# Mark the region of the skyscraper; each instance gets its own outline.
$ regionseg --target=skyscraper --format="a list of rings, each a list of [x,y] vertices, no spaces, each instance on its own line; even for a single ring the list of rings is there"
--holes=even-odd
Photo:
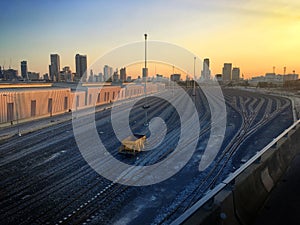
[[[232,77],[232,64],[230,63],[224,63],[223,72],[222,71],[223,82],[230,81],[231,81]]]
[[[60,58],[58,54],[51,54],[50,57],[51,64],[50,67],[50,79],[53,81],[60,81]]]
[[[27,61],[21,61],[21,75],[23,79],[28,79],[28,74]]]
[[[0,79],[3,79],[4,78],[1,66],[0,67]]]
[[[49,69],[48,78],[50,80],[52,80],[52,69],[51,65],[49,65]]]
[[[127,81],[126,80],[126,68],[124,67],[125,68],[121,68],[120,71],[120,80],[123,82]]]
[[[175,82],[179,82],[180,80],[181,74],[171,74],[170,79],[171,81]]]
[[[82,80],[84,82],[86,82],[87,76],[87,56],[85,55],[76,54],[75,58],[76,68],[76,76],[75,80],[77,81]]]
[[[72,82],[73,80],[72,71],[71,71],[69,66],[65,66],[61,72],[61,75],[63,76],[61,76],[64,81],[68,82]]]
[[[105,65],[103,69],[104,80],[104,82],[109,80],[108,79],[112,76],[113,72],[113,71],[112,67],[110,67],[107,65]]]
[[[211,76],[211,72],[209,68],[210,67],[210,63],[208,58],[205,58],[203,62],[203,70],[201,72],[201,79],[204,80],[210,80]]]
[[[236,67],[235,66],[232,70],[232,80],[235,81],[239,81],[240,79],[240,68]]]
[[[118,69],[115,69],[117,70],[113,73],[112,82],[118,82],[119,80],[119,78]]]
[[[147,79],[148,77],[148,68],[143,68],[142,71],[142,75],[144,83]]]

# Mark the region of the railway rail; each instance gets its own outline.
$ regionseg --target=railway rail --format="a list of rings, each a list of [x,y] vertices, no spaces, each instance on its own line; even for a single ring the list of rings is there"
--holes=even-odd
[[[121,205],[137,194],[140,190],[147,191],[146,189],[121,185],[114,181],[109,181],[101,177],[86,164],[76,147],[72,131],[71,120],[23,136],[19,138],[13,138],[2,144],[0,152],[1,190],[5,190],[5,194],[0,195],[0,223],[13,224],[86,224],[96,221],[102,224],[110,224],[113,218],[120,210]],[[206,171],[198,174],[190,181],[186,181],[178,197],[157,209],[158,213],[152,220],[154,224],[167,224],[188,208],[204,194],[206,190],[214,187],[224,174],[224,169],[230,166],[231,158],[247,139],[252,137],[255,133],[269,124],[290,107],[290,100],[266,95],[260,95],[244,93],[240,97],[235,91],[224,91],[228,110],[237,115],[237,119],[242,118],[241,124],[225,137],[227,143],[223,147],[212,166]],[[148,151],[139,155],[138,159],[130,158],[123,158],[126,162],[130,162],[134,165],[148,165],[153,164],[163,159],[173,152],[177,140],[176,135],[179,131],[177,118],[173,116],[171,105],[156,98],[149,98],[148,102],[151,106],[148,110],[148,118],[159,117],[164,118],[166,123],[172,125],[163,142],[160,146],[160,151]],[[99,136],[104,139],[106,144],[113,149],[111,153],[114,157],[121,159],[117,150],[119,143],[112,139],[106,138],[114,135],[113,130],[109,128],[110,110],[105,110],[95,114],[95,120]],[[193,100],[197,109],[201,126],[200,139],[204,139],[209,134],[211,126],[209,108],[201,90],[197,88],[197,94]],[[138,129],[142,126],[144,109],[142,101],[136,104],[134,112],[131,116],[132,129]],[[182,102],[182,96],[172,93],[174,101]],[[82,131],[89,128],[82,117]],[[127,104],[119,104],[120,114]],[[198,165],[198,161],[192,160],[189,166]],[[192,121],[188,121],[181,126],[189,127]],[[186,140],[186,146],[193,140]],[[188,94],[192,93],[192,89],[187,89]],[[130,174],[130,170],[126,173],[122,176]],[[43,146],[46,140],[48,145]],[[166,91],[163,95],[169,95]],[[47,205],[50,200],[52,204]],[[185,190],[189,190],[187,195]]]

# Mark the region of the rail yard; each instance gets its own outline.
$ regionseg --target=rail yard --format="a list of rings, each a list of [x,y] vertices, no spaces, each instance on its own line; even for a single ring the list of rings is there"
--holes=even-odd
[[[196,88],[196,96],[192,95],[193,89],[186,88],[186,93],[190,95],[197,109],[200,125],[199,139],[194,153],[188,163],[176,174],[170,178],[160,183],[146,186],[127,186],[106,179],[95,172],[83,158],[77,146],[73,132],[72,121],[67,121],[38,130],[19,137],[15,136],[1,142],[0,155],[0,224],[17,224],[21,225],[44,224],[169,224],[197,201],[204,196],[206,191],[212,188],[249,159],[254,154],[293,123],[292,102],[287,98],[232,89],[223,89],[226,106],[227,120],[225,136],[220,150],[215,159],[205,170],[199,171],[198,167],[211,131],[211,110],[218,110],[218,104],[210,107],[204,94],[200,88]],[[115,136],[111,121],[111,109],[102,110],[95,114],[95,123],[99,137],[110,153],[115,158],[129,165],[147,166],[159,162],[171,154],[176,147],[180,136],[180,127],[190,125],[180,123],[179,115],[171,104],[158,96],[167,95],[184,106],[187,102],[182,101],[182,97],[176,90],[165,91],[153,96],[149,95],[146,102],[150,106],[147,110],[149,121],[153,118],[158,117],[164,121],[166,129],[157,131],[166,136],[153,151],[141,151],[134,155],[119,154],[119,148],[122,143]],[[129,124],[133,133],[149,133],[148,128],[144,126],[144,111],[145,99],[141,98],[134,106],[130,113]],[[125,102],[118,105],[118,111],[122,117],[122,108],[127,106]],[[144,148],[147,150],[147,140]],[[189,141],[184,144],[188,147]]]

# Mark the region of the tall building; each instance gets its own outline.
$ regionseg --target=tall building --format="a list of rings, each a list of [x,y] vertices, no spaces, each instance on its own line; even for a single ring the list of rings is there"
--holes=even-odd
[[[211,78],[211,72],[209,68],[210,67],[210,63],[208,58],[205,58],[203,62],[203,70],[201,72],[201,79],[204,80],[210,80]]]
[[[61,79],[67,82],[72,82],[73,80],[72,71],[71,71],[69,66],[65,66],[61,72]]]
[[[222,72],[223,82],[230,81],[231,81],[232,77],[232,64],[230,63],[224,63],[223,71]]]
[[[98,79],[100,79],[96,82],[103,82],[103,73],[99,72],[101,73],[98,73]]]
[[[10,68],[7,70],[3,70],[3,79],[6,80],[12,81],[13,80],[18,80],[18,71]]]
[[[119,80],[119,78],[118,69],[115,69],[117,70],[113,73],[112,82],[118,82]]]
[[[171,80],[171,81],[175,82],[179,82],[180,80],[181,74],[171,74],[170,78]]]
[[[76,70],[76,76],[75,80],[77,81],[81,80],[82,82],[86,82],[87,76],[87,56],[85,55],[76,54],[75,58]]]
[[[1,66],[0,67],[0,79],[3,79],[4,78]]]
[[[109,80],[109,78],[113,75],[113,71],[112,67],[111,67],[107,65],[105,65],[103,69],[104,82]]]
[[[28,79],[31,80],[39,80],[40,78],[40,74],[36,72],[28,72]]]
[[[142,72],[143,81],[147,81],[146,80],[148,77],[148,68],[144,68],[143,67]]]
[[[132,77],[131,76],[127,76],[127,82],[132,82]]]
[[[121,68],[120,71],[120,80],[123,82],[127,81],[126,80],[126,68],[124,67],[125,68]]]
[[[222,74],[216,74],[215,77],[215,79],[219,82],[223,81],[222,80]]]
[[[49,76],[48,73],[45,73],[43,76],[43,80],[49,80]]]
[[[232,70],[232,80],[235,81],[239,81],[240,79],[240,68],[236,67],[235,66]]]
[[[50,58],[51,63],[49,67],[50,79],[53,81],[60,81],[60,58],[58,54],[52,54],[51,53]]]
[[[27,61],[21,61],[21,75],[23,79],[28,79],[28,74]]]

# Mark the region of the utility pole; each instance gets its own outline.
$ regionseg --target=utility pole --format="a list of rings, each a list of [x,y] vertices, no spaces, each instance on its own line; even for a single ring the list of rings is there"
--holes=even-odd
[[[145,100],[146,102],[144,106],[143,107],[145,111],[145,119],[144,126],[148,126],[149,125],[148,122],[148,117],[147,110],[150,106],[148,105],[147,96],[147,79],[148,75],[147,60],[147,35],[146,33],[144,34],[145,40],[145,66],[143,70],[143,77],[145,80],[145,91],[144,89],[145,96]]]

